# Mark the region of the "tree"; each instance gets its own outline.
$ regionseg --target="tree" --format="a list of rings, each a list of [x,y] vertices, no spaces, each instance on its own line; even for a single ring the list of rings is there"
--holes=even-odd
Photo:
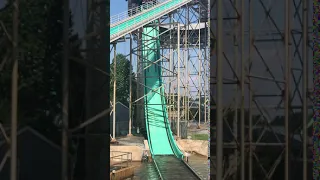
[[[129,105],[130,85],[129,80],[130,82],[130,67],[132,71],[132,65],[131,65],[129,60],[122,54],[118,54],[116,55],[116,59],[117,65],[116,63],[117,68],[116,73],[116,102],[120,102],[127,106]],[[114,58],[110,66],[111,77],[110,80],[110,95],[111,101],[113,98],[113,92],[114,74],[113,70],[114,64]],[[136,98],[136,94],[135,92],[136,88],[135,73],[132,73],[132,100],[134,101]]]
[[[53,121],[61,112],[61,61],[63,56],[62,47],[63,24],[62,17],[63,13],[62,5],[63,1],[59,0],[30,0],[30,1],[20,1],[19,44],[20,53],[19,60],[19,96],[18,119],[19,125],[29,125],[39,130],[48,135],[52,135],[56,133],[55,139],[60,142],[58,134],[58,126],[54,125]],[[0,64],[4,64],[3,69],[0,74],[0,122],[8,124],[10,115],[8,108],[10,104],[11,66],[8,60],[5,64],[0,61]],[[6,8],[1,11],[0,18],[5,28],[0,28],[0,46],[2,45],[7,48],[0,48],[0,59],[2,60],[7,57],[11,57],[11,50],[10,33],[9,36],[5,32],[12,32],[12,1],[8,1]],[[79,84],[83,84],[84,72],[83,67],[70,61],[70,90],[77,85],[77,90],[70,94],[71,104],[72,108],[78,108],[79,111],[81,103],[75,101],[83,91],[79,88]],[[70,21],[70,43],[77,41],[78,37],[72,30],[72,18]],[[79,45],[70,48],[72,57],[81,57],[79,50]],[[71,111],[71,117],[75,114]],[[78,107],[73,106],[75,103]]]

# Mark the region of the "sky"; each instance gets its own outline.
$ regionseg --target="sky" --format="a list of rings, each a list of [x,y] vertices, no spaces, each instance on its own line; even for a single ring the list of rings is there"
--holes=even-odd
[[[128,10],[128,2],[124,0],[110,0],[110,15],[111,17],[115,15],[119,14]],[[127,55],[129,54],[130,47],[129,42],[125,42],[127,43],[121,43],[117,44],[117,53],[119,53]],[[113,57],[113,51],[110,55],[110,61],[112,61]]]

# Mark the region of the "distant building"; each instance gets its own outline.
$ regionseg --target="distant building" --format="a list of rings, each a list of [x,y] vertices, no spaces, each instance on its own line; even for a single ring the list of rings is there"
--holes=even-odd
[[[62,157],[61,148],[57,145],[56,145],[38,132],[30,127],[24,127],[18,131],[17,144],[18,147],[17,152],[17,166],[18,180],[54,180],[61,179],[61,155]],[[8,157],[0,173],[0,180],[10,180],[10,157]],[[4,158],[9,148],[7,144],[4,139],[0,139],[0,161]]]
[[[128,134],[129,130],[129,108],[120,102],[117,102],[116,105],[116,136],[123,136]],[[113,132],[113,111],[110,115],[110,133],[112,136]]]

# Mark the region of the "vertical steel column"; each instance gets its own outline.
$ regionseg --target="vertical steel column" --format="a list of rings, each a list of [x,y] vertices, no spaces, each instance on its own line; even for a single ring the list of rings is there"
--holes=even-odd
[[[117,81],[116,76],[117,78],[116,73],[117,67],[116,63],[117,65],[116,50],[116,43],[112,46],[114,46],[114,56],[113,65],[114,63],[113,70],[113,78],[114,76],[113,83],[113,137],[112,141],[115,141],[116,140],[115,135],[116,137],[116,131],[115,133],[116,129],[116,83]]]
[[[285,127],[285,173],[285,180],[289,180],[290,179],[289,174],[289,127],[290,105],[289,107],[290,99],[290,86],[291,66],[290,45],[290,21],[289,21],[291,13],[291,0],[286,0],[285,3],[285,61],[286,65],[285,80]]]
[[[169,15],[170,26],[169,37],[170,37],[169,54],[169,68],[170,72],[169,81],[169,111],[168,111],[170,119],[170,122],[172,122],[173,118],[173,114],[174,110],[173,105],[173,99],[172,92],[173,94],[172,85],[172,80],[174,75],[173,64],[173,54],[172,37],[172,14]]]
[[[252,121],[253,111],[252,113],[253,106],[253,102],[252,85],[251,72],[251,68],[253,61],[253,49],[254,51],[253,42],[253,0],[249,0],[249,75],[248,73],[249,81],[249,131],[248,129],[249,137],[249,170],[248,174],[249,180],[253,180],[252,174],[253,170],[253,163],[252,159],[253,155],[252,142],[253,138],[252,135]]]
[[[13,62],[12,77],[11,102],[11,136],[10,149],[11,153],[10,166],[10,174],[11,180],[17,180],[17,127],[18,121],[17,123],[18,105],[18,75],[19,77],[18,70],[18,39],[19,17],[19,0],[15,0],[13,3],[13,38],[12,36],[13,44],[12,54]]]
[[[204,79],[203,77],[204,81],[204,122],[207,123],[207,67],[208,69],[207,62],[207,47],[205,47],[204,50],[205,51],[203,60],[204,66],[203,64],[204,68]],[[207,36],[207,32],[205,30],[205,37]]]
[[[182,117],[184,117],[183,119],[185,119],[186,115],[185,117],[186,110],[185,106],[186,104],[185,105],[186,101],[186,93],[185,78],[185,54],[186,56],[185,49],[185,44],[184,40],[185,35],[183,34],[184,37],[182,38],[183,40],[183,45],[182,43],[183,49],[182,47],[183,51],[182,60],[181,64],[182,64],[183,71],[182,75],[183,79],[180,80],[183,82],[182,85],[183,92],[182,101]]]
[[[209,23],[208,21],[208,44],[207,42],[208,50],[208,61],[207,59],[208,63],[208,66],[207,66],[209,69],[207,76],[208,78],[207,82],[208,84],[208,108],[207,106],[208,110],[208,120],[211,121],[211,113],[210,108],[211,110],[210,103],[211,99],[210,82],[210,75],[212,70],[211,69],[211,56],[210,49],[211,51],[210,44],[210,25],[211,27],[210,22],[210,11],[208,14],[209,17],[208,18]],[[207,3],[209,3],[208,6],[209,11],[210,9],[210,2]]]
[[[176,118],[178,110],[176,110],[177,105],[175,101],[176,101],[176,98],[177,94],[176,96],[175,86],[174,82],[172,82],[173,86],[172,84],[172,91],[171,98],[173,106],[172,107],[172,117],[173,115],[172,121],[177,124],[177,120]],[[176,72],[175,61],[176,57],[174,56],[176,56],[174,52],[172,54],[171,65],[172,71],[175,72]],[[172,25],[174,22],[174,16],[172,16]],[[171,40],[171,44],[173,49],[174,48],[176,47],[172,45],[173,43]],[[173,73],[174,78],[178,78],[179,77],[174,75],[176,74]],[[176,35],[174,32],[173,37]],[[175,29],[173,26],[172,28],[175,30]]]
[[[234,39],[234,72],[235,72],[233,77],[236,82],[234,85],[235,91],[234,95],[235,95],[234,111],[233,126],[233,132],[235,140],[234,141],[235,143],[238,142],[238,117],[239,101],[238,103],[239,97],[238,86],[239,86],[238,82],[239,66],[239,59],[238,55],[239,51],[239,41],[238,43],[239,35],[239,20],[238,8],[239,0],[234,0],[234,7],[236,8],[235,13],[236,19],[237,19],[235,23],[233,39]],[[233,177],[234,180],[237,180],[238,176],[238,158],[239,154],[238,149],[236,146],[234,149],[235,162],[234,160],[235,165],[236,163],[235,169],[235,173]]]
[[[63,125],[62,132],[62,180],[69,180],[68,173],[68,128],[69,114],[68,116],[69,108],[69,21],[70,17],[69,8],[69,0],[65,0],[63,6],[64,6],[63,17],[63,41],[64,45],[63,50],[64,55],[62,65],[62,80],[63,84],[62,89],[62,121]]]
[[[244,37],[245,25],[244,21],[245,17],[244,15],[245,9],[245,0],[241,0],[241,7],[239,11],[240,13],[239,15],[241,19],[241,35],[240,39],[241,45],[241,84],[241,96],[240,100],[241,106],[241,131],[241,144],[240,148],[241,152],[241,180],[245,180],[245,108],[244,100],[245,92],[245,58]]]
[[[208,74],[209,70],[208,57],[209,57],[208,52],[208,45],[210,44],[208,36],[209,29],[207,27],[208,23],[206,21],[205,25],[204,30],[205,28],[205,39],[204,37],[206,44],[204,56],[204,113],[205,115],[204,120],[206,124],[208,120],[208,113],[209,115],[208,106],[208,85],[209,87],[208,80]],[[208,8],[209,8],[208,4],[205,5],[207,5],[206,10],[208,13]],[[206,17],[207,21],[209,21],[209,19],[210,18]],[[209,4],[209,1],[208,2]],[[208,17],[208,14],[207,15]]]
[[[144,67],[142,56],[142,47],[141,49],[142,43],[142,35],[143,29],[141,28],[140,27],[137,31],[137,82],[136,97],[141,97],[143,96],[144,88],[141,84],[144,84],[144,80],[143,79],[144,75],[143,71]],[[142,128],[145,124],[144,117],[144,108],[140,108],[141,105],[146,103],[142,100],[144,99],[140,100],[135,103],[136,111],[137,115],[136,116],[137,120],[139,121],[138,126],[142,126]],[[143,105],[142,107],[144,107]]]
[[[189,118],[188,114],[189,108],[188,101],[189,97],[188,82],[189,81],[188,77],[188,50],[187,52],[188,46],[188,31],[189,21],[188,16],[189,10],[188,5],[186,5],[185,12],[186,21],[185,22],[185,26],[184,43],[184,79],[184,91],[185,89],[184,96],[185,101],[184,104],[184,116],[185,122],[188,122]]]
[[[223,90],[222,88],[223,84],[223,70],[222,72],[223,64],[223,11],[223,1],[221,0],[217,0],[217,65],[216,69],[217,73],[217,95],[216,100],[217,98],[216,113],[216,119],[217,123],[216,128],[216,168],[216,180],[223,180],[224,176],[223,175],[223,104],[222,100]]]
[[[177,57],[178,55],[177,59],[178,63],[177,64],[178,67],[177,68],[178,72],[177,70],[177,83],[178,99],[177,97],[178,101],[178,107],[177,114],[178,112],[177,119],[177,136],[180,137],[180,25],[178,22],[177,31]]]
[[[202,55],[201,48],[201,22],[199,17],[199,27],[198,34],[199,32],[198,36],[199,40],[198,38],[199,45],[198,64],[198,95],[199,97],[198,101],[199,105],[198,114],[198,128],[200,128],[201,122],[201,53]],[[199,3],[198,7],[199,5],[199,13],[201,13],[201,8],[200,10],[201,5]]]
[[[189,66],[190,60],[189,43],[187,43],[187,68],[186,66],[188,79],[187,88],[188,94],[187,103],[188,109],[187,108],[187,113],[188,123],[190,119],[190,98],[192,97],[190,91],[190,87],[189,85],[191,76],[190,75],[190,68]],[[187,28],[188,36],[189,34],[189,25],[191,24],[190,21],[190,9],[188,5],[187,7],[187,16],[186,16],[188,21]]]
[[[303,95],[303,180],[307,180],[307,167],[308,163],[307,150],[308,143],[307,134],[307,128],[308,108],[307,110],[308,102],[308,60],[307,55],[308,51],[307,47],[308,39],[308,22],[308,17],[307,19],[308,13],[308,2],[307,0],[303,0],[302,4],[303,8],[302,13],[302,19],[303,23],[302,24],[303,28],[302,33],[302,45],[303,65],[303,85],[302,89]]]
[[[131,68],[132,62],[132,49],[133,49],[132,45],[133,47],[132,40],[133,42],[132,38],[132,34],[130,32],[130,72],[129,77],[130,75],[129,80],[129,131],[128,136],[132,136],[131,128],[132,126],[132,66]]]

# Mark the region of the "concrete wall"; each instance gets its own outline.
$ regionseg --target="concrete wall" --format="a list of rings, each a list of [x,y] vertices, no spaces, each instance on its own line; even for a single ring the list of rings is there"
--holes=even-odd
[[[204,156],[208,156],[208,141],[200,140],[195,140],[183,139],[179,139],[177,142],[178,146],[184,151],[191,152],[195,152],[199,154]]]
[[[190,152],[194,152],[201,155],[206,156],[208,156],[208,141],[198,140],[181,139],[177,141],[177,143],[179,147],[183,151]],[[110,146],[110,157],[118,155],[123,154],[126,152],[131,152],[132,154],[132,161],[141,161],[144,148],[137,146]],[[120,159],[111,159],[111,164],[121,161]],[[126,157],[127,156],[123,156],[124,160]],[[113,151],[118,151],[116,152],[111,152]]]

